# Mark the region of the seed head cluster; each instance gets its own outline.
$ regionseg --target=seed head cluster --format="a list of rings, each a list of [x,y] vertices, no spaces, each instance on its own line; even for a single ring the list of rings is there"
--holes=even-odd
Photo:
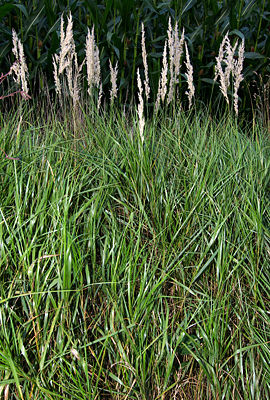
[[[93,96],[96,90],[98,101],[98,108],[100,107],[103,90],[102,85],[99,49],[96,43],[94,33],[94,27],[88,28],[85,46],[85,58],[79,67],[73,34],[73,22],[71,12],[67,19],[66,30],[63,15],[61,16],[60,31],[60,53],[53,56],[54,79],[56,92],[62,103],[63,95],[71,97],[75,105],[80,101],[80,76],[84,63],[86,63],[87,79],[89,96]],[[184,63],[186,70],[183,75],[187,86],[185,93],[188,99],[189,110],[195,97],[195,89],[193,81],[193,69],[187,44],[185,40],[184,28],[180,36],[177,22],[173,28],[169,17],[167,36],[164,46],[162,60],[162,66],[155,103],[155,112],[159,111],[160,103],[169,105],[178,95],[180,73],[183,55],[185,50],[185,59]],[[238,90],[243,79],[244,45],[244,39],[239,46],[238,41],[232,46],[227,33],[221,43],[215,69],[215,81],[219,80],[220,89],[227,103],[230,104],[228,90],[231,84],[233,85],[233,98],[234,112],[238,115]],[[139,70],[137,70],[139,133],[143,142],[143,134],[145,122],[143,114],[144,110],[143,91],[147,103],[150,99],[150,88],[144,23],[141,27],[141,44],[144,73],[143,85]],[[14,73],[16,82],[24,93],[28,94],[28,72],[22,44],[14,30],[12,36],[13,46],[12,50],[16,60],[12,66],[10,72]],[[118,62],[113,66],[109,59],[110,82],[111,80],[110,100],[112,105],[117,95],[118,90],[117,86]]]
[[[13,28],[12,35],[13,47],[12,51],[14,55],[16,60],[14,64],[12,65],[11,70],[15,75],[15,80],[20,87],[21,85],[21,90],[27,95],[29,91],[27,83],[28,76],[29,76],[24,54],[23,46],[14,29]]]
[[[231,44],[227,33],[223,39],[219,49],[219,53],[216,59],[215,75],[214,80],[216,81],[219,77],[220,83],[220,89],[222,93],[225,98],[228,105],[229,103],[228,90],[231,84],[231,79],[232,79],[234,90],[233,96],[234,98],[234,110],[237,116],[238,114],[238,92],[240,84],[243,79],[242,73],[244,60],[244,39],[238,47],[238,39],[233,47]],[[236,52],[237,46],[238,48],[238,57],[236,57]]]

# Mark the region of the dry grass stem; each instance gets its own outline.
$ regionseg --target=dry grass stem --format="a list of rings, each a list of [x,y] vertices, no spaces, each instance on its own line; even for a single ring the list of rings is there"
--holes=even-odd
[[[59,75],[61,75],[68,67],[69,69],[71,64],[75,53],[75,45],[73,37],[73,24],[71,12],[68,18],[68,21],[66,31],[65,33],[64,28],[64,26],[63,13],[61,17],[60,40],[60,47],[59,68]]]
[[[101,101],[103,92],[102,88],[102,84],[100,81],[99,93],[98,98],[98,102],[97,106],[98,110],[100,109],[101,105]]]
[[[226,35],[223,39],[219,49],[219,53],[217,58],[216,56],[216,60],[215,75],[214,80],[217,80],[219,76],[220,78],[220,89],[225,98],[228,105],[229,105],[229,101],[227,93],[228,88],[228,84],[226,80],[226,76],[224,70],[223,72],[222,63],[224,59],[224,49],[226,41],[228,38],[228,34],[226,34]]]
[[[77,54],[75,48],[75,44],[73,36],[73,25],[72,16],[70,12],[68,20],[66,31],[64,29],[64,24],[63,15],[61,16],[60,39],[60,54],[53,57],[54,77],[56,92],[59,96],[61,104],[62,102],[62,94],[63,90],[66,86],[64,76],[65,71],[67,85],[69,93],[72,98],[74,107],[76,106],[80,98],[79,93],[79,79],[80,75],[84,62],[84,60],[80,67],[78,64]],[[62,81],[60,81],[60,76],[63,75]]]
[[[244,54],[244,39],[238,49],[238,57],[239,58],[235,59],[235,55],[238,45],[238,39],[236,42],[233,47],[232,47],[227,33],[221,43],[218,56],[216,59],[215,75],[214,80],[220,79],[220,88],[222,93],[225,98],[228,105],[229,105],[228,90],[230,86],[231,75],[232,76],[234,88],[234,94],[233,92],[234,102],[234,110],[237,116],[238,114],[238,92],[240,84],[243,79],[242,70],[243,70]],[[226,65],[224,69],[222,65]]]
[[[88,27],[88,32],[86,40],[86,62],[87,70],[88,92],[91,97],[93,87],[97,87],[100,91],[101,89],[101,74],[99,54],[99,50],[95,42],[94,33],[94,28],[93,26],[91,33]]]
[[[109,60],[110,71],[111,85],[112,87],[110,93],[110,99],[112,105],[114,101],[115,100],[113,99],[117,97],[117,83],[118,65],[118,61],[116,64],[114,68],[113,67],[111,61]]]
[[[59,67],[58,69],[59,61],[59,57],[56,53],[53,57],[53,65],[54,71],[53,71],[55,86],[56,92],[59,96],[61,101],[62,101],[61,90],[61,85],[59,77]]]
[[[244,60],[244,40],[242,40],[242,42],[238,50],[238,60],[234,60],[234,109],[237,116],[238,114],[238,89],[239,91],[240,84],[244,78],[243,77],[242,73]]]
[[[139,91],[138,92],[138,96],[139,100],[138,109],[139,123],[139,127],[140,135],[142,143],[144,142],[144,130],[145,122],[143,112],[144,107],[143,100],[143,91],[142,84],[139,71],[139,67],[137,70],[137,82]]]
[[[180,72],[181,64],[181,58],[183,54],[184,40],[184,28],[183,28],[181,36],[181,38],[179,41],[178,30],[178,26],[176,22],[175,35],[174,44],[175,48],[174,67],[175,82],[177,85]]]
[[[167,75],[168,71],[167,56],[167,39],[165,42],[163,53],[163,65],[160,79],[159,80],[157,98],[155,104],[155,112],[157,112],[159,108],[160,104],[160,100],[162,100],[163,103],[164,101],[166,96],[167,88]]]
[[[147,100],[149,99],[150,93],[149,79],[148,72],[147,56],[145,42],[145,34],[144,25],[142,22],[142,55],[144,67],[145,81],[144,79],[145,95]]]
[[[163,64],[161,76],[160,89],[160,96],[163,103],[165,100],[166,95],[167,91],[167,76],[168,72],[167,53],[167,48],[168,42],[166,39],[163,54]]]
[[[168,30],[167,32],[168,36],[169,58],[170,64],[170,81],[167,101],[168,105],[173,99],[175,91],[175,85],[178,83],[181,65],[181,57],[183,53],[184,39],[184,29],[182,32],[181,39],[179,39],[178,24],[177,22],[173,30],[171,24],[171,20],[169,17]]]
[[[191,64],[188,49],[187,45],[185,42],[186,58],[185,64],[187,69],[187,73],[184,75],[186,76],[188,85],[188,90],[184,93],[187,94],[189,103],[189,109],[191,108],[192,102],[192,98],[194,97],[195,93],[195,88],[193,82],[193,68]]]
[[[16,60],[14,64],[12,65],[11,70],[15,75],[16,76],[15,80],[19,86],[20,84],[21,86],[21,90],[27,95],[29,91],[28,88],[27,81],[29,74],[28,75],[28,70],[25,59],[23,47],[21,42],[16,33],[14,29],[12,31],[13,48],[12,51],[15,56]]]
[[[169,89],[167,101],[168,104],[172,101],[173,97],[174,85],[175,80],[174,75],[174,62],[175,52],[174,41],[175,37],[174,32],[172,29],[171,22],[171,18],[169,18],[167,34],[168,36],[169,59],[170,79]]]

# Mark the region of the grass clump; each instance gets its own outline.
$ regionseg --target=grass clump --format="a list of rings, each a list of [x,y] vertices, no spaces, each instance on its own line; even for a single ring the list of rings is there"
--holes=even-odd
[[[269,139],[257,125],[253,132],[243,133],[230,117],[217,124],[201,113],[192,118],[180,112],[173,117],[145,121],[143,143],[138,128],[125,117],[112,114],[84,116],[84,125],[79,135],[73,137],[69,125],[52,117],[50,121],[37,120],[31,112],[26,115],[6,117],[2,122],[1,148],[12,160],[3,156],[1,165],[0,250],[0,392],[8,399],[204,399],[266,399],[270,396],[269,341],[269,265],[270,245],[269,222]],[[22,134],[17,138],[19,122]]]

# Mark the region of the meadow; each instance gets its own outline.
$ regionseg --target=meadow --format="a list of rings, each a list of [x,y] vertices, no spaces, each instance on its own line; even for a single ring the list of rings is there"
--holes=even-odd
[[[150,400],[232,399],[261,400],[270,398],[270,317],[269,313],[270,209],[270,148],[268,99],[261,98],[261,107],[247,119],[238,110],[238,90],[243,83],[244,40],[231,42],[225,34],[216,59],[215,80],[225,104],[217,113],[196,100],[192,62],[184,32],[169,23],[156,93],[148,79],[148,60],[143,34],[141,39],[142,67],[136,71],[136,102],[133,106],[119,105],[119,78],[117,64],[110,61],[110,91],[103,91],[98,50],[93,30],[89,30],[86,40],[84,66],[78,62],[72,30],[72,18],[70,13],[66,21],[62,17],[60,31],[61,45],[53,60],[55,94],[49,91],[45,99],[34,99],[29,88],[27,62],[20,39],[13,33],[13,54],[16,59],[8,72],[0,77],[2,87],[14,77],[17,87],[5,91],[1,97],[0,182],[0,399]],[[83,71],[86,71],[87,93],[82,88]]]
[[[190,116],[180,111],[170,118],[165,117],[146,122],[143,146],[136,126],[136,116],[128,118],[114,113],[101,115],[92,109],[84,117],[84,128],[74,136],[69,119],[60,122],[53,114],[37,120],[33,109],[21,114],[22,118],[12,112],[2,122],[1,149],[5,149],[1,164],[1,181],[0,236],[1,249],[0,290],[0,368],[2,397],[6,399],[229,399],[267,399],[270,393],[269,310],[269,259],[270,253],[269,208],[269,135],[257,124],[248,132],[243,132],[234,120],[228,116],[219,122],[211,121],[204,111]]]

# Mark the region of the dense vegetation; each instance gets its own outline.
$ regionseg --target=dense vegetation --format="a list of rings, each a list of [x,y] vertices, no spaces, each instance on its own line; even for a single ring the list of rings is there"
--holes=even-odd
[[[270,213],[269,14],[265,0],[183,1],[52,1],[0,1],[0,65],[3,73],[0,77],[0,360],[0,399],[157,400],[233,400],[266,400],[270,398],[270,268]],[[88,59],[85,50],[87,29],[95,24],[95,35],[88,33]],[[182,67],[179,81],[176,68],[181,60]],[[186,31],[180,46],[182,27]],[[255,88],[251,84],[253,79],[258,79]]]
[[[266,0],[242,0],[237,3],[233,0],[208,0],[200,1],[192,0],[159,2],[155,0],[97,1],[81,1],[76,0],[52,2],[47,0],[22,2],[11,0],[6,0],[0,7],[0,32],[1,36],[0,53],[0,71],[7,71],[13,60],[11,55],[12,41],[12,27],[19,33],[24,47],[30,73],[31,91],[41,94],[47,78],[50,90],[54,88],[52,57],[59,50],[60,38],[60,18],[63,13],[66,17],[71,10],[74,21],[74,37],[80,62],[84,57],[85,37],[88,29],[94,25],[101,60],[102,78],[105,88],[109,89],[109,58],[114,65],[118,60],[119,72],[119,103],[131,103],[137,91],[136,78],[137,67],[142,68],[142,59],[140,47],[141,35],[141,23],[144,22],[152,93],[156,93],[162,66],[162,54],[168,26],[168,17],[172,17],[172,24],[178,22],[180,32],[184,27],[193,66],[197,101],[207,103],[214,107],[216,113],[224,103],[218,85],[213,82],[215,61],[222,39],[228,30],[232,40],[245,38],[245,55],[244,74],[245,82],[241,87],[240,96],[241,100],[240,109],[250,114],[256,103],[252,95],[261,87],[260,78],[265,83],[270,73],[269,60],[270,55],[269,22],[270,15]],[[255,89],[251,83],[254,79],[257,83]]]
[[[269,138],[258,124],[244,134],[229,116],[218,123],[199,112],[192,116],[177,111],[174,116],[146,122],[145,140],[142,146],[135,117],[118,116],[114,113],[101,115],[89,110],[79,125],[71,123],[70,118],[61,122],[51,113],[36,118],[34,110],[20,115],[12,113],[1,120],[2,130],[0,145],[2,151],[1,172],[0,242],[1,246],[0,289],[0,364],[1,392],[9,393],[6,399],[181,399],[266,399],[270,397],[269,300],[269,269],[270,247],[269,214],[270,207],[269,174]]]

